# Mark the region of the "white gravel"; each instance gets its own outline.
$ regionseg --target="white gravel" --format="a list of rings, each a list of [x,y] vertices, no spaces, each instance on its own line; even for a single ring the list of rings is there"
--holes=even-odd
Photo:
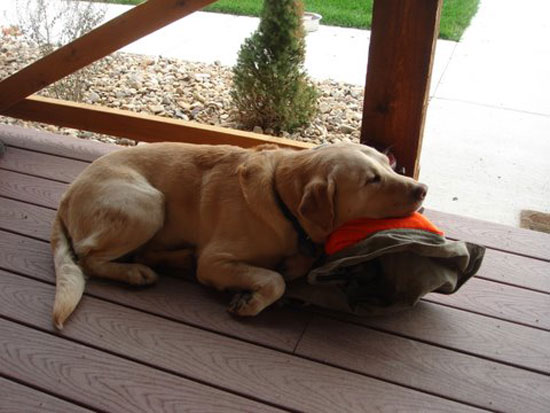
[[[231,68],[216,64],[212,65],[166,58],[137,55],[118,52],[101,60],[85,83],[84,102],[156,115],[243,130],[236,120],[229,93],[232,79]],[[328,80],[315,82],[321,93],[318,113],[310,125],[290,134],[282,131],[281,136],[301,141],[319,144],[328,142],[355,141],[359,139],[362,112],[363,92],[362,87]],[[2,34],[0,38],[0,78],[4,78],[39,58],[37,49],[14,34]],[[132,145],[134,141],[89,132],[24,121],[0,116],[0,123],[27,126],[89,139]],[[273,135],[273,130],[263,130],[257,125],[253,131]],[[50,87],[38,93],[45,96],[54,96]]]

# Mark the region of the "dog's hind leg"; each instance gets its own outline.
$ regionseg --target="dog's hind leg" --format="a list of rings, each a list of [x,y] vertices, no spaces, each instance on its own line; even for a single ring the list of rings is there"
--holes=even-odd
[[[153,250],[147,249],[136,256],[136,262],[152,267],[160,267],[164,269],[178,270],[178,273],[187,274],[195,270],[195,249],[191,247],[174,250]]]
[[[87,207],[85,213],[80,215],[82,219],[88,219],[86,236],[73,241],[75,252],[84,271],[87,275],[111,279],[135,285],[145,285],[154,283],[157,279],[156,273],[146,265],[134,263],[113,262],[136,250],[141,246],[147,243],[162,226],[164,221],[164,197],[159,191],[142,181],[139,185],[122,183],[104,190],[100,195],[103,199]]]
[[[149,267],[142,264],[112,262],[109,256],[97,256],[93,255],[85,257],[81,262],[86,274],[102,278],[110,279],[134,285],[149,285],[155,283],[158,278],[157,274]]]

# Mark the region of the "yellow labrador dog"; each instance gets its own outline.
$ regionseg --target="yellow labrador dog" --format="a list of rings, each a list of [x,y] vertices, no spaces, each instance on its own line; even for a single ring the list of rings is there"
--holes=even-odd
[[[85,275],[113,279],[136,285],[153,284],[157,278],[149,263],[167,262],[178,263],[189,261],[190,254],[196,257],[197,277],[200,282],[221,290],[229,289],[248,292],[236,295],[229,308],[232,313],[252,317],[280,298],[285,290],[285,277],[292,278],[305,274],[302,243],[322,243],[333,229],[349,220],[361,217],[377,218],[405,216],[420,208],[427,191],[427,186],[393,172],[386,156],[369,147],[357,144],[336,144],[309,150],[296,151],[269,146],[253,150],[229,146],[216,146],[173,143],[158,143],[120,150],[98,159],[82,172],[63,196],[53,228],[52,241],[57,283],[53,315],[54,324],[60,329],[79,302],[85,286]],[[139,259],[126,261],[120,258],[136,253]],[[285,274],[277,272],[286,267]]]

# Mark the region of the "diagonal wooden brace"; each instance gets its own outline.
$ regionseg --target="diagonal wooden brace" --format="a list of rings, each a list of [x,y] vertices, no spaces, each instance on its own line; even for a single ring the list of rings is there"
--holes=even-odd
[[[138,39],[159,29],[215,1],[216,0],[150,0],[131,9],[127,12],[104,24],[28,66],[0,82],[0,114],[26,97],[78,70],[127,45]]]

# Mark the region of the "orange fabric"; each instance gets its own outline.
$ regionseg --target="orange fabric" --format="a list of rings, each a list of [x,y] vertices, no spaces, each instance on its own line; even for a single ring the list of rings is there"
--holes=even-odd
[[[350,221],[338,228],[330,235],[325,245],[325,252],[330,255],[335,253],[349,246],[357,243],[373,233],[391,229],[418,229],[431,232],[442,236],[445,234],[440,230],[425,217],[416,211],[411,216],[403,218],[378,219],[364,218]]]

